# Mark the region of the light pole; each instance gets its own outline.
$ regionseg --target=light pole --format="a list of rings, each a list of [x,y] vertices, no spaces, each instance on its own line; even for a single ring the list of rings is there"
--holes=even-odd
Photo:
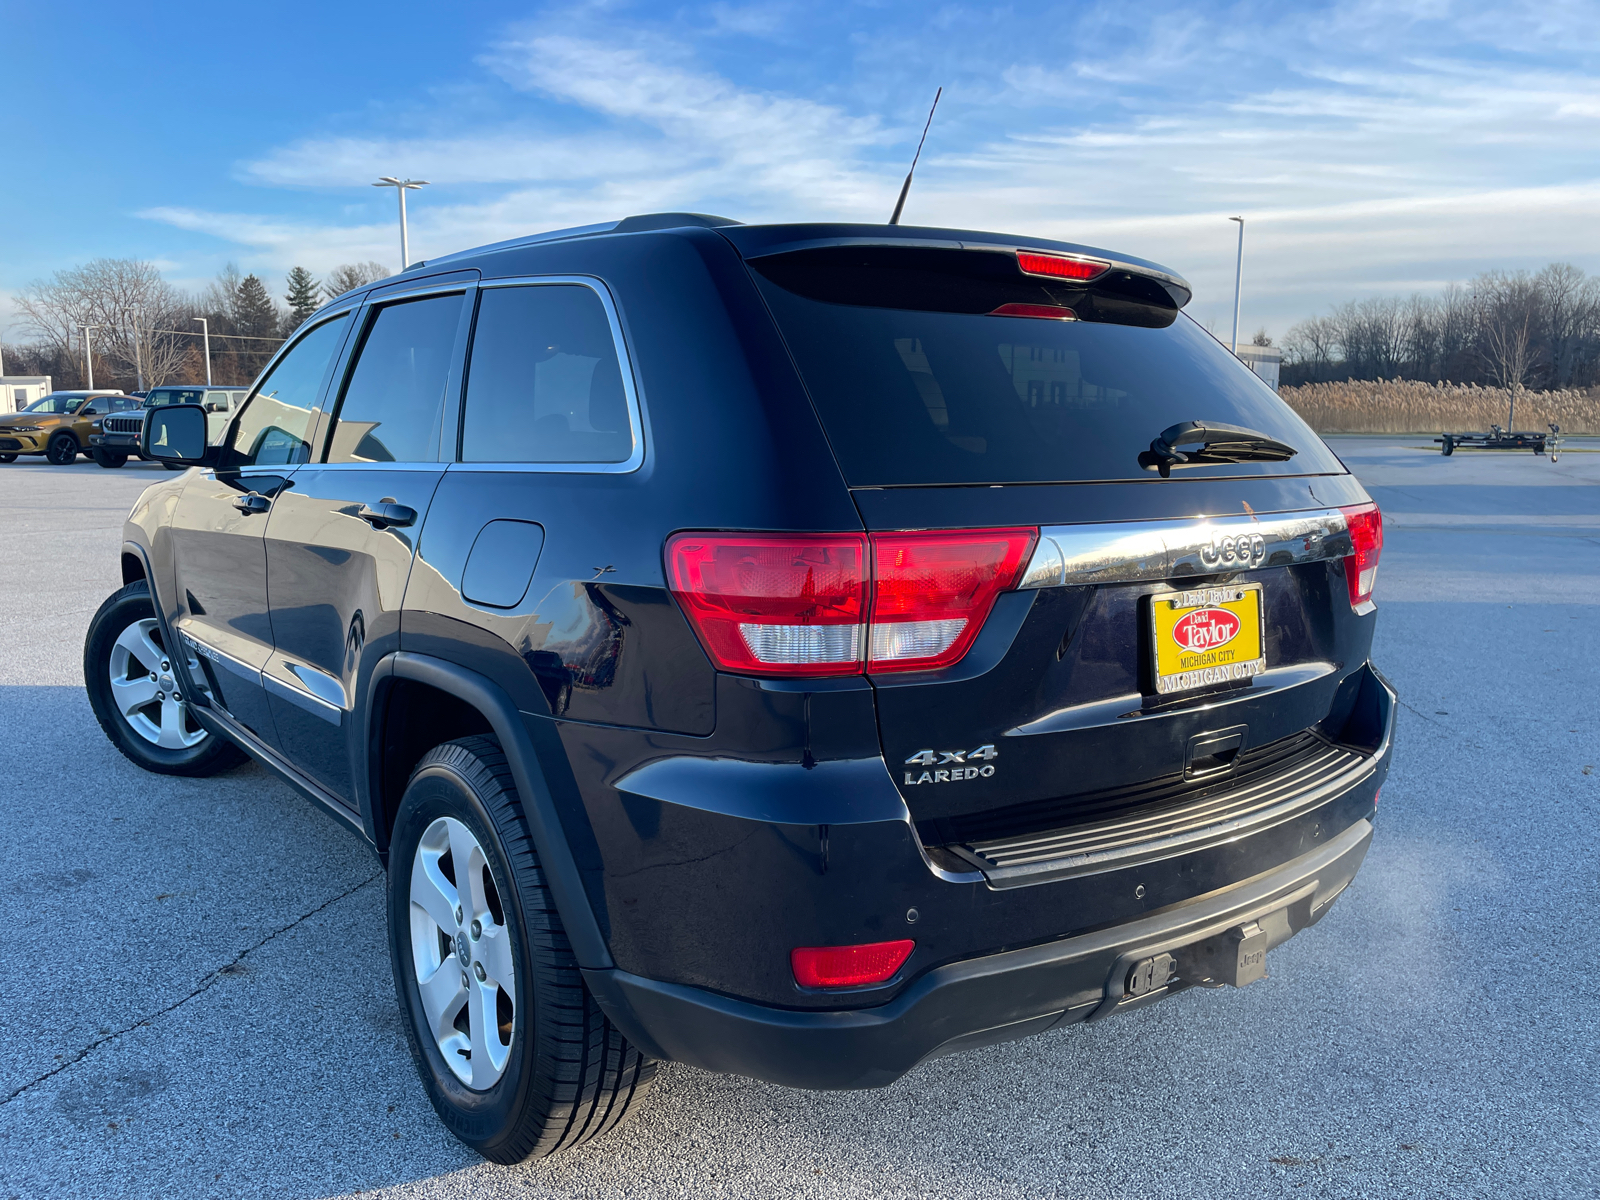
[[[398,193],[402,272],[409,266],[409,253],[405,195],[406,190],[414,190],[426,185],[430,182],[392,177],[383,177],[371,185],[377,187],[394,187]]]
[[[134,347],[136,364],[136,391],[145,391],[144,379],[142,367],[142,351],[139,333],[139,316],[138,309],[124,309],[124,316],[132,322]]]
[[[1232,339],[1232,351],[1237,358],[1239,327],[1242,273],[1242,251],[1244,220],[1243,216],[1233,216],[1228,219],[1238,223],[1239,228],[1238,235],[1238,246],[1236,264],[1236,277],[1235,300]]]
[[[87,383],[87,390],[94,391],[91,339],[90,331],[101,326],[96,325],[80,324],[79,328],[83,331],[85,364]]]
[[[190,320],[202,324],[206,377],[206,383],[209,388],[212,384],[211,361],[209,351],[209,331],[207,319],[195,317]]]

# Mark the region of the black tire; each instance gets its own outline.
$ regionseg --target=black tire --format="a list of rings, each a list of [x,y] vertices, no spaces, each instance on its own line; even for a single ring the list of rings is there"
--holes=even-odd
[[[183,749],[160,747],[137,733],[113,698],[110,668],[113,650],[118,638],[134,623],[156,619],[147,583],[142,580],[124,586],[102,604],[90,623],[84,651],[84,676],[90,703],[104,732],[122,754],[137,765],[154,773],[194,777],[210,776],[239,765],[248,757],[233,744],[209,732],[194,745]]]
[[[8,464],[16,461],[18,455],[13,453],[0,454],[0,464]]]
[[[110,469],[120,468],[125,465],[129,457],[126,453],[112,452],[97,448],[90,451],[90,455],[100,467]]]
[[[479,736],[440,745],[424,756],[412,774],[397,814],[389,852],[388,923],[391,960],[412,1053],[428,1096],[443,1122],[461,1141],[492,1161],[509,1164],[578,1146],[618,1126],[649,1091],[657,1065],[634,1048],[606,1018],[585,985],[544,878],[505,758],[495,739]],[[486,1090],[472,1090],[448,1066],[425,1013],[413,957],[411,889],[418,848],[431,824],[448,817],[465,825],[483,850],[513,961],[518,1001],[509,1020],[509,1050],[502,1073]],[[437,969],[455,969],[448,957]]]
[[[62,431],[54,436],[48,441],[45,456],[52,465],[69,465],[75,461],[79,453],[79,444],[71,433]]]
[[[1449,439],[1445,439],[1441,452],[1443,456],[1452,456],[1455,448],[1454,442]]]

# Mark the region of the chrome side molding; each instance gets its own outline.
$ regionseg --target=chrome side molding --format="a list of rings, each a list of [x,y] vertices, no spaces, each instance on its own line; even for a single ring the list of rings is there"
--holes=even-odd
[[[1147,581],[1246,570],[1346,557],[1354,552],[1345,516],[1338,508],[1302,512],[1199,519],[1154,520],[1042,527],[1040,540],[1018,586],[1023,589]]]

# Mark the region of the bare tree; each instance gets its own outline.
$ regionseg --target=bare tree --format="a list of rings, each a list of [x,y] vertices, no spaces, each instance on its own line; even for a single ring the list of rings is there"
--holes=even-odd
[[[373,261],[363,263],[347,264],[338,267],[328,275],[323,285],[323,290],[330,300],[349,291],[372,283],[390,276],[391,272],[381,264]]]
[[[1538,288],[1525,271],[1510,275],[1498,271],[1478,277],[1475,290],[1479,299],[1482,352],[1492,379],[1511,393],[1507,428],[1513,428],[1516,398],[1527,383],[1535,361],[1534,339],[1541,306]]]
[[[153,263],[123,259],[96,259],[86,265],[57,272],[48,280],[36,281],[23,289],[16,302],[26,321],[45,343],[65,353],[76,343],[81,346],[82,325],[95,326],[92,342],[97,354],[110,362],[117,374],[157,386],[180,370],[187,352],[186,338],[169,332],[187,315],[183,293],[162,279]]]

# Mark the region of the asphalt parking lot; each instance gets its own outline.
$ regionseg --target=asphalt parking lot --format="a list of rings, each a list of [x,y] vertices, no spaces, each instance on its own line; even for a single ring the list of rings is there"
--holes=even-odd
[[[1376,843],[1357,882],[1322,924],[1272,954],[1269,979],[1241,991],[1193,991],[1113,1021],[927,1063],[885,1091],[814,1095],[668,1065],[643,1116],[608,1139],[560,1159],[507,1168],[485,1165],[443,1132],[413,1074],[391,988],[377,860],[350,835],[253,765],[211,780],[166,779],[138,772],[99,733],[82,690],[81,649],[88,618],[117,583],[121,520],[140,489],[163,473],[135,462],[119,472],[26,460],[0,468],[0,707],[7,748],[0,770],[0,1012],[0,1196],[531,1196],[1123,1197],[1600,1195],[1600,968],[1595,951],[1600,861],[1600,452],[1566,453],[1557,465],[1527,454],[1430,454],[1423,438],[1332,440],[1387,513],[1376,660],[1403,698],[1395,766],[1382,798]]]

